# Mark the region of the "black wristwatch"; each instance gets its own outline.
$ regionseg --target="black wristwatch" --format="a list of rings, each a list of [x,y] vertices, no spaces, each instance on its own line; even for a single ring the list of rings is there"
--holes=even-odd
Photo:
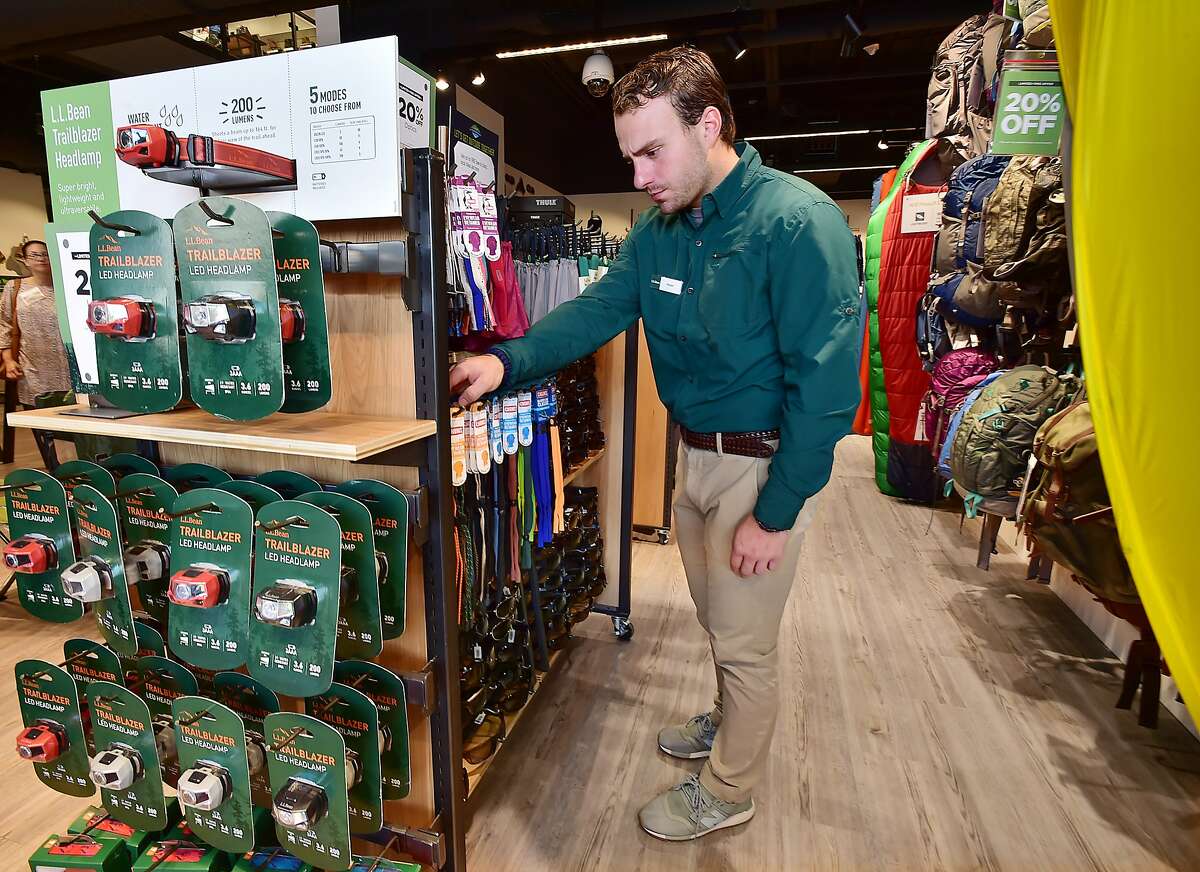
[[[787,530],[772,527],[764,523],[755,516],[754,517],[755,522],[762,531],[770,533],[775,533],[784,532]]]

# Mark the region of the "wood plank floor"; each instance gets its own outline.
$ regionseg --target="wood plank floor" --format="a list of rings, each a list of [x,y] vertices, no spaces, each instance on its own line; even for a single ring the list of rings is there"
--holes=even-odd
[[[699,767],[657,753],[655,732],[708,706],[713,687],[711,660],[673,546],[634,545],[634,640],[625,644],[612,638],[607,618],[587,620],[562,672],[551,676],[473,800],[476,811],[468,836],[470,868],[495,872],[514,870],[1120,870],[1200,870],[1200,744],[1165,712],[1157,732],[1138,728],[1134,714],[1112,709],[1120,685],[1120,666],[1053,593],[1025,581],[1022,557],[1004,550],[987,573],[974,568],[978,527],[970,521],[960,533],[958,515],[903,504],[880,495],[872,483],[868,440],[854,437],[839,445],[837,465],[809,539],[781,633],[783,709],[768,777],[757,794],[758,816],[747,826],[683,845],[666,845],[640,832],[635,811],[657,792]]]
[[[1050,591],[1023,581],[1023,560],[1004,549],[988,574],[974,568],[977,527],[970,521],[960,533],[958,516],[900,504],[875,491],[866,439],[844,440],[835,471],[810,534],[781,635],[783,707],[768,777],[757,795],[759,813],[750,825],[685,845],[666,845],[640,833],[635,812],[645,800],[698,767],[659,755],[653,741],[659,727],[707,708],[713,688],[711,659],[693,613],[675,546],[634,545],[634,638],[626,644],[612,638],[608,619],[593,617],[580,628],[580,640],[549,679],[473,798],[474,818],[468,834],[469,868],[483,872],[585,870],[1136,870],[1200,870],[1200,744],[1165,713],[1157,732],[1140,729],[1132,713],[1112,710],[1122,674],[1115,659]],[[59,831],[88,803],[45,790],[11,750],[0,755],[6,802],[0,803],[0,868],[17,870],[47,832]],[[11,664],[27,655],[59,660],[62,640],[91,626],[51,626],[31,619],[12,601],[0,604],[0,737],[18,731]],[[31,442],[20,441],[18,460],[30,462]]]

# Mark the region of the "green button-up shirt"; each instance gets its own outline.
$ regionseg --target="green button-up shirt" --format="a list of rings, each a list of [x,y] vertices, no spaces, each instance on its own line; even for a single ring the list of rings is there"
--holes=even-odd
[[[674,419],[696,433],[781,430],[780,444],[753,514],[769,528],[790,529],[806,499],[820,491],[829,480],[835,443],[849,431],[860,397],[858,370],[862,331],[858,272],[854,241],[842,211],[818,189],[794,176],[765,167],[753,146],[738,144],[739,161],[725,179],[702,200],[702,220],[696,227],[685,212],[665,216],[655,207],[643,213],[607,274],[534,325],[524,338],[499,345],[510,363],[506,385],[542,377],[597,349],[642,317],[660,397]]]

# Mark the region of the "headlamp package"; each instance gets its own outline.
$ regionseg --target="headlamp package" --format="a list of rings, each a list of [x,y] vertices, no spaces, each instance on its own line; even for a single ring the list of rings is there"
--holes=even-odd
[[[321,408],[330,401],[332,390],[324,285],[318,233],[311,223],[297,216],[281,212],[267,212],[273,232],[273,245],[277,284],[280,295],[280,319],[283,347],[285,399],[281,410],[290,413],[306,412]]]
[[[289,712],[279,712],[267,717],[265,724],[271,748],[268,761],[273,798],[272,811],[280,844],[296,857],[322,869],[347,870],[352,864],[346,778],[347,749],[341,734],[331,726],[313,717]]]
[[[122,495],[117,504],[126,546],[123,558],[126,576],[135,586],[136,596],[141,608],[160,623],[166,624],[168,609],[166,588],[170,573],[170,511],[178,495],[175,488],[156,475],[138,472],[125,475],[119,484],[119,491]]]
[[[178,497],[171,512],[177,516],[170,521],[171,573],[167,586],[169,622],[169,647],[175,655],[191,664],[208,669],[236,669],[244,663],[247,655],[248,607],[253,532],[253,514],[249,505],[239,497],[219,488],[198,488]]]
[[[356,479],[335,486],[334,491],[354,498],[367,507],[371,515],[376,558],[382,634],[384,639],[398,638],[404,632],[407,589],[407,563],[409,539],[409,505],[407,497],[394,486],[376,480]]]
[[[380,610],[380,587],[371,513],[362,502],[344,494],[322,490],[302,495],[299,500],[325,509],[337,518],[341,531],[341,581],[336,650],[336,657],[367,659],[377,656],[384,650]]]
[[[116,407],[140,412],[159,412],[173,409],[183,398],[183,372],[178,332],[175,254],[171,230],[165,221],[147,212],[128,210],[109,214],[88,231],[91,262],[92,301],[88,304],[87,325],[95,337],[100,394]]]
[[[194,675],[186,666],[162,656],[151,655],[142,658],[138,661],[141,695],[149,709],[162,772],[162,780],[169,786],[175,787],[183,766],[179,753],[179,734],[174,719],[173,704],[175,700],[185,696],[195,695],[198,691],[198,682]]]
[[[31,659],[18,662],[15,668],[16,684],[23,727],[16,736],[16,751],[18,756],[32,764],[39,780],[47,786],[63,794],[74,796],[92,796],[96,790],[89,778],[88,756],[76,682],[64,669],[41,660]]]
[[[322,696],[306,699],[306,712],[338,730],[345,742],[348,756],[347,777],[349,824],[351,833],[375,833],[383,825],[380,762],[382,745],[378,710],[374,702],[363,692],[347,685],[335,682]]]
[[[94,681],[88,689],[89,706],[92,712],[95,752],[90,759],[90,778],[100,787],[104,805],[114,817],[138,829],[153,831],[161,830],[169,823],[160,772],[159,754],[151,714],[145,702],[123,687],[107,681]]]
[[[4,563],[15,575],[20,604],[31,614],[43,620],[60,623],[77,621],[85,613],[83,604],[64,593],[61,584],[61,571],[76,559],[67,495],[63,484],[52,476],[38,470],[15,469],[6,476],[4,496],[11,540],[4,549]]]
[[[62,583],[65,593],[82,601],[93,603],[98,625],[108,645],[117,653],[134,654],[137,648],[129,591],[124,568],[124,555],[120,528],[115,507],[105,495],[89,484],[80,484],[73,490],[73,507],[82,555],[80,559],[62,572]]]
[[[247,664],[250,674],[278,693],[302,697],[323,693],[332,683],[339,609],[342,529],[332,514],[307,502],[284,500],[264,506],[258,513],[248,659]]]
[[[231,197],[210,197],[184,207],[176,214],[173,224],[181,293],[181,316],[186,338],[189,381],[193,401],[203,409],[229,420],[255,420],[279,411],[284,401],[283,350],[271,228],[266,214],[248,202]]]
[[[254,805],[260,808],[269,809],[272,801],[267,760],[264,720],[268,715],[280,711],[279,697],[259,681],[245,674],[234,672],[219,672],[214,678],[214,694],[217,699],[237,714],[241,719],[245,730],[247,759],[251,797]]]
[[[341,660],[336,664],[335,677],[337,682],[354,687],[366,695],[376,706],[379,719],[382,798],[387,801],[406,798],[410,791],[411,776],[409,750],[409,730],[404,683],[397,675],[379,664],[357,660]]]
[[[224,851],[239,853],[252,850],[255,844],[254,809],[252,802],[245,727],[240,716],[229,708],[213,700],[197,696],[177,698],[173,705],[177,734],[181,773],[177,786],[178,796],[192,830],[205,842]]]

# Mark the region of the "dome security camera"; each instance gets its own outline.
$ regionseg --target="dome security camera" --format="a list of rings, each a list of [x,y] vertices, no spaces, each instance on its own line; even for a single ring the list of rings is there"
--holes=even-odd
[[[603,50],[597,49],[589,56],[584,65],[581,78],[583,83],[593,97],[599,98],[605,96],[609,91],[615,79],[612,61]]]

